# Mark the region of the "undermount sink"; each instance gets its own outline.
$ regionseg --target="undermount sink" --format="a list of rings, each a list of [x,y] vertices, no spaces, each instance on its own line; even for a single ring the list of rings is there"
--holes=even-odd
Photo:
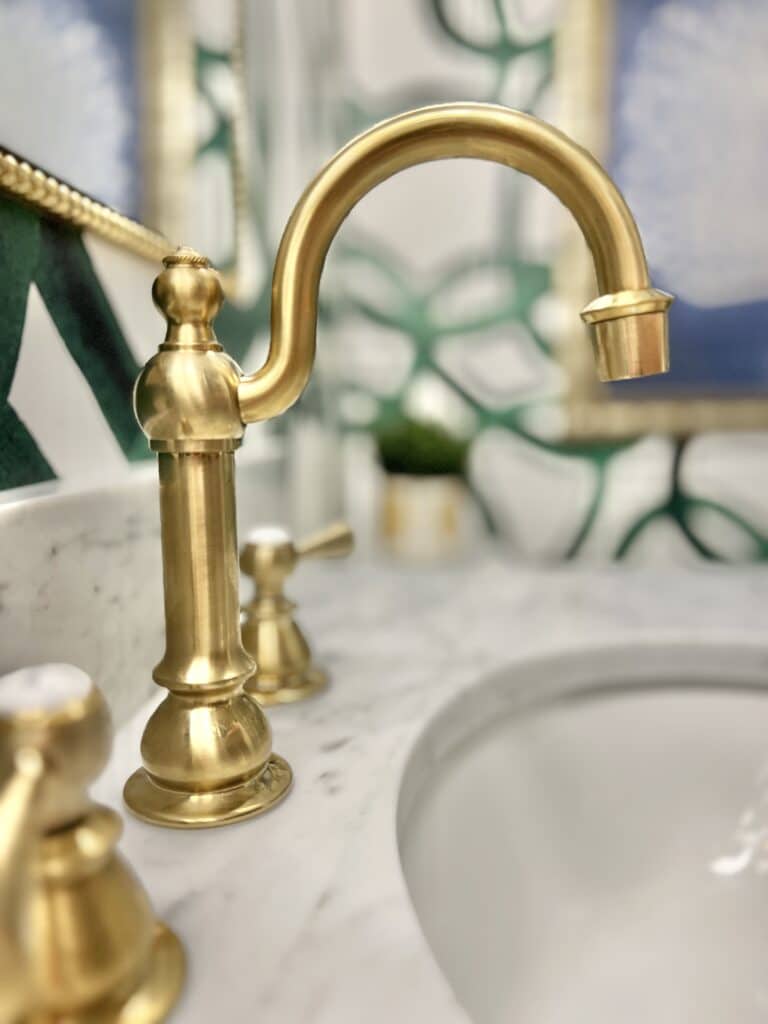
[[[768,1021],[768,647],[677,644],[588,650],[521,664],[472,688],[436,716],[419,739],[406,767],[398,809],[398,835],[404,875],[425,936],[454,991],[475,1024],[649,1024],[716,1024]]]

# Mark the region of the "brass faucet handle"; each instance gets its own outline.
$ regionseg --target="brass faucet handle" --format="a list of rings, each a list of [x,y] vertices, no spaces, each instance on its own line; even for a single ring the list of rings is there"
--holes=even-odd
[[[33,838],[33,812],[45,769],[43,756],[37,747],[24,747],[16,751],[10,766],[10,780],[6,781],[0,793],[0,922],[0,1021],[16,1021],[28,1007],[31,996],[31,982],[28,976],[24,923],[22,913],[22,900],[25,893],[30,849]]]
[[[38,750],[44,761],[44,768],[34,809],[35,827],[41,831],[52,831],[69,825],[86,814],[92,805],[87,789],[105,767],[110,752],[112,732],[109,712],[103,698],[86,673],[72,665],[48,664],[24,668],[4,676],[0,682],[0,777],[4,776],[22,750]]]
[[[45,764],[42,752],[37,746],[26,746],[17,750],[12,757],[9,778],[5,778],[0,793],[0,820],[2,824],[0,831],[0,921],[6,922],[6,910],[8,903],[16,897],[18,890],[16,879],[17,873],[23,869],[25,858],[23,852],[33,831],[33,811],[45,770]]]
[[[122,826],[117,813],[92,801],[87,790],[105,766],[111,749],[112,731],[109,710],[101,693],[86,674],[72,665],[51,664],[25,668],[0,678],[0,1020],[51,1020],[103,1021],[130,1020],[136,1024],[160,1024],[178,998],[184,974],[184,954],[177,938],[153,914],[146,894],[115,848]]]
[[[109,722],[101,716],[96,694],[87,675],[70,665],[39,665],[18,670],[0,678],[0,1020],[18,1020],[21,1013],[28,1014],[34,1002],[32,955],[26,904],[32,889],[39,841],[44,832],[54,832],[82,816],[90,802],[85,790],[102,766],[101,746],[109,740]]]
[[[295,544],[295,550],[297,558],[339,558],[348,556],[354,550],[354,535],[350,526],[342,520],[331,524],[311,534]]]
[[[254,528],[248,534],[240,554],[240,567],[243,573],[253,579],[258,589],[270,592],[279,591],[285,578],[294,570],[297,560],[297,553],[289,534],[283,527],[268,525]]]
[[[345,522],[335,522],[294,544],[285,528],[278,526],[262,526],[251,530],[241,551],[240,566],[244,574],[253,578],[260,592],[273,593],[279,592],[285,579],[294,569],[299,559],[308,558],[339,558],[347,555],[353,550],[354,540],[352,529]]]
[[[31,816],[33,808],[45,770],[44,759],[39,747],[27,746],[16,751],[13,757],[10,776],[0,794],[0,819],[3,827],[0,831],[0,919],[2,915],[9,877],[20,858],[19,850],[23,847],[25,838],[32,832]]]
[[[350,526],[343,522],[335,522],[295,543],[283,527],[261,527],[251,531],[241,552],[240,563],[243,572],[254,579],[256,587],[255,595],[244,609],[242,632],[244,646],[254,659],[257,669],[245,685],[246,691],[262,704],[280,704],[302,700],[327,686],[328,674],[313,662],[309,644],[294,617],[295,604],[284,595],[283,584],[299,560],[305,558],[339,558],[348,555],[353,549],[354,537]]]

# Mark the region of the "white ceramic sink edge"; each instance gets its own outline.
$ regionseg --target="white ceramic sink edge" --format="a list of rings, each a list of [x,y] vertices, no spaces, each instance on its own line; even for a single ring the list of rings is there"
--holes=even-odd
[[[768,1019],[768,785],[768,645],[678,641],[582,649],[517,664],[473,686],[438,712],[421,733],[406,764],[398,803],[398,841],[407,885],[425,935],[455,993],[477,1024],[636,1021],[756,1022]]]

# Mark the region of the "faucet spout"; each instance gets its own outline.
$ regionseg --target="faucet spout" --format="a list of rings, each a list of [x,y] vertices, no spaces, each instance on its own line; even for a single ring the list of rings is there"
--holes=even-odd
[[[612,380],[663,372],[668,368],[666,310],[673,297],[651,287],[645,256],[635,220],[615,184],[589,153],[553,127],[533,117],[505,107],[486,104],[460,103],[421,108],[384,121],[350,142],[325,165],[300,198],[286,226],[275,263],[272,288],[272,338],[266,362],[256,373],[242,378],[237,393],[243,423],[272,418],[285,410],[298,398],[308,381],[314,358],[319,283],[327,251],[340,226],[355,204],[378,184],[409,166],[446,158],[472,158],[493,161],[530,175],[549,188],[573,214],[592,252],[600,296],[581,313],[585,321],[595,325],[595,356],[600,379]]]

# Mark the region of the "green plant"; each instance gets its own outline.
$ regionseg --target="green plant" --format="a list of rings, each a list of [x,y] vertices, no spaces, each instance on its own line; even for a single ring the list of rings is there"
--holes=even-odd
[[[406,419],[402,419],[382,427],[375,432],[379,461],[386,472],[393,474],[404,474],[418,476],[453,475],[463,477],[465,473],[469,443],[452,435],[437,424]]]

